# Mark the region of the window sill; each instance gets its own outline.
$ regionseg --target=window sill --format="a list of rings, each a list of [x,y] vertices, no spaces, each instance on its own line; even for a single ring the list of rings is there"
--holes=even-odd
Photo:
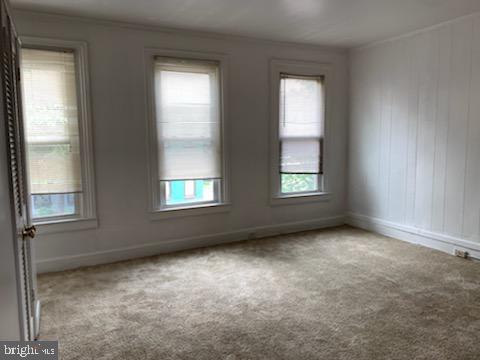
[[[294,194],[288,195],[284,195],[271,198],[270,203],[271,206],[291,205],[298,204],[331,201],[332,194],[328,192],[317,192],[315,193]]]
[[[206,204],[169,208],[156,210],[150,213],[150,220],[154,221],[167,219],[179,217],[183,217],[204,215],[211,214],[229,212],[231,209],[231,204],[227,203],[220,203],[216,204]]]
[[[38,235],[44,235],[58,233],[91,229],[94,229],[98,227],[98,221],[94,218],[83,219],[76,218],[78,219],[69,219],[45,221],[40,221],[34,222],[35,227],[36,225]]]

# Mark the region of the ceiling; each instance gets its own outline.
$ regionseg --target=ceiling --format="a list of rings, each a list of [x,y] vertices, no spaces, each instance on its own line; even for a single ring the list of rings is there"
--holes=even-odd
[[[150,25],[197,30],[300,43],[353,47],[388,38],[426,27],[480,10],[480,0],[10,0],[14,8],[62,14],[73,15]]]

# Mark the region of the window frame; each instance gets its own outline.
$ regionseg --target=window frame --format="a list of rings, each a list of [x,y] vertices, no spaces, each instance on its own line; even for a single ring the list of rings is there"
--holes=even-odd
[[[230,211],[229,156],[227,138],[227,130],[228,124],[227,117],[227,84],[228,58],[226,54],[205,52],[152,48],[146,48],[144,53],[145,57],[145,75],[147,111],[147,147],[148,161],[147,165],[148,179],[148,210],[151,220],[160,220],[173,217],[199,215]],[[219,106],[221,146],[222,160],[222,174],[221,183],[218,190],[220,194],[218,202],[195,202],[176,205],[170,205],[162,204],[161,195],[161,186],[158,176],[158,165],[157,134],[155,98],[155,57],[168,57],[187,60],[214,61],[219,63]]]
[[[328,201],[331,197],[329,190],[329,156],[330,122],[332,111],[332,92],[333,76],[332,65],[327,63],[319,63],[315,62],[294,60],[272,59],[270,62],[270,135],[270,205],[284,205],[308,202]],[[281,74],[286,74],[301,77],[323,77],[325,109],[324,107],[324,121],[322,125],[324,137],[323,140],[322,163],[323,174],[318,174],[318,191],[308,192],[281,193],[281,175],[279,171],[280,161],[280,149],[279,127],[280,105],[280,88]]]
[[[73,52],[75,61],[77,102],[78,112],[78,120],[80,140],[80,149],[82,180],[82,192],[80,198],[80,207],[78,215],[53,216],[35,219],[30,219],[38,228],[40,234],[44,234],[86,229],[95,228],[98,226],[96,211],[93,150],[92,121],[90,99],[89,73],[88,62],[88,47],[86,41],[77,41],[26,36],[20,37],[21,48],[56,51],[68,51]],[[30,202],[31,193],[29,188],[28,193]],[[27,173],[28,178],[28,168]]]

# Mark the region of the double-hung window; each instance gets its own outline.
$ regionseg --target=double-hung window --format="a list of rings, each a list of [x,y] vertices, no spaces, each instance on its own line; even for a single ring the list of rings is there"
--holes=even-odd
[[[51,46],[40,46],[34,41],[30,48],[28,40],[21,51],[21,78],[23,98],[25,137],[31,216],[34,223],[45,223],[94,218],[94,213],[90,161],[89,154],[87,114],[84,95],[85,79],[80,78],[79,61],[83,56],[79,56],[82,46],[68,48]]]
[[[273,119],[273,159],[272,164],[273,198],[289,198],[325,194],[324,161],[324,149],[326,110],[325,100],[326,78],[325,72],[314,65],[294,65],[274,63],[272,75],[274,90],[272,95],[276,98],[272,102],[275,107]]]
[[[153,178],[154,210],[172,210],[181,208],[206,207],[222,204],[224,200],[224,181],[222,121],[221,67],[219,61],[182,59],[173,57],[154,56],[153,61],[153,97],[155,140],[155,150],[153,156]]]

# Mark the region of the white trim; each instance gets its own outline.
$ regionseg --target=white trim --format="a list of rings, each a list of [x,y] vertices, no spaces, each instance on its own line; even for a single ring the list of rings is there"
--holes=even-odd
[[[147,169],[149,183],[147,189],[147,193],[149,208],[148,210],[153,218],[167,218],[169,213],[174,217],[178,216],[178,211],[187,211],[191,208],[198,208],[193,205],[192,207],[186,206],[178,208],[159,209],[159,198],[157,149],[154,80],[154,57],[160,56],[200,60],[210,60],[219,62],[220,102],[221,135],[222,151],[222,175],[221,203],[217,204],[208,204],[208,206],[228,204],[230,200],[229,138],[227,134],[229,133],[228,92],[228,56],[221,53],[188,51],[187,50],[162,49],[149,47],[145,49],[145,75],[147,118]]]
[[[77,95],[77,100],[81,149],[82,187],[81,212],[80,217],[74,218],[70,217],[53,221],[45,221],[39,220],[35,222],[39,229],[39,233],[46,233],[63,232],[68,231],[69,227],[73,230],[79,230],[78,223],[85,220],[90,221],[89,229],[93,226],[92,219],[96,223],[95,183],[93,149],[92,122],[90,98],[89,72],[88,63],[88,47],[85,41],[68,40],[23,36],[20,39],[22,47],[41,49],[60,50],[73,50],[75,55]]]
[[[81,218],[73,219],[58,220],[54,222],[44,222],[36,223],[37,230],[37,235],[44,235],[58,233],[62,233],[74,231],[93,229],[98,228],[98,222],[96,218],[89,219]]]
[[[190,205],[186,204],[182,207],[176,207],[158,210],[150,213],[150,220],[154,221],[158,220],[162,220],[180,217],[184,217],[193,216],[213,214],[227,212],[231,211],[231,204],[223,203],[207,203],[209,204],[196,205],[194,204]]]
[[[166,253],[227,243],[256,238],[260,238],[303,231],[339,226],[343,224],[345,220],[344,216],[336,216],[332,217],[295,222],[247,228],[220,233],[169,240],[152,243],[138,245],[110,250],[46,259],[37,261],[38,272],[49,272],[107,263],[129,259],[156,255]]]
[[[327,192],[315,192],[311,193],[302,193],[298,194],[284,195],[274,198],[270,199],[270,206],[287,205],[292,205],[308,203],[315,202],[321,202],[330,201],[332,197],[332,194]]]
[[[333,77],[333,68],[332,64],[306,61],[275,59],[270,59],[270,152],[269,156],[270,168],[269,194],[271,205],[278,205],[295,203],[294,198],[302,199],[295,202],[304,202],[308,195],[309,202],[317,200],[328,201],[331,196],[324,196],[329,190],[329,171],[330,135],[331,121],[333,113],[333,97],[330,95],[335,93],[333,86],[334,82]],[[299,194],[280,194],[279,157],[279,138],[278,133],[280,77],[280,73],[289,73],[297,75],[314,76],[321,76],[324,78],[325,108],[325,117],[323,125],[323,131],[324,135],[323,144],[323,174],[319,176],[320,191],[316,192]]]
[[[353,213],[349,213],[346,220],[347,224],[411,243],[420,245],[431,248],[453,255],[455,249],[466,250],[472,258],[480,259],[480,242],[476,242],[452,236],[392,222],[377,218]]]
[[[33,321],[35,326],[34,327],[34,337],[33,335],[34,340],[38,340],[39,339],[40,331],[41,311],[41,304],[40,300],[36,299],[34,303],[34,319]]]

